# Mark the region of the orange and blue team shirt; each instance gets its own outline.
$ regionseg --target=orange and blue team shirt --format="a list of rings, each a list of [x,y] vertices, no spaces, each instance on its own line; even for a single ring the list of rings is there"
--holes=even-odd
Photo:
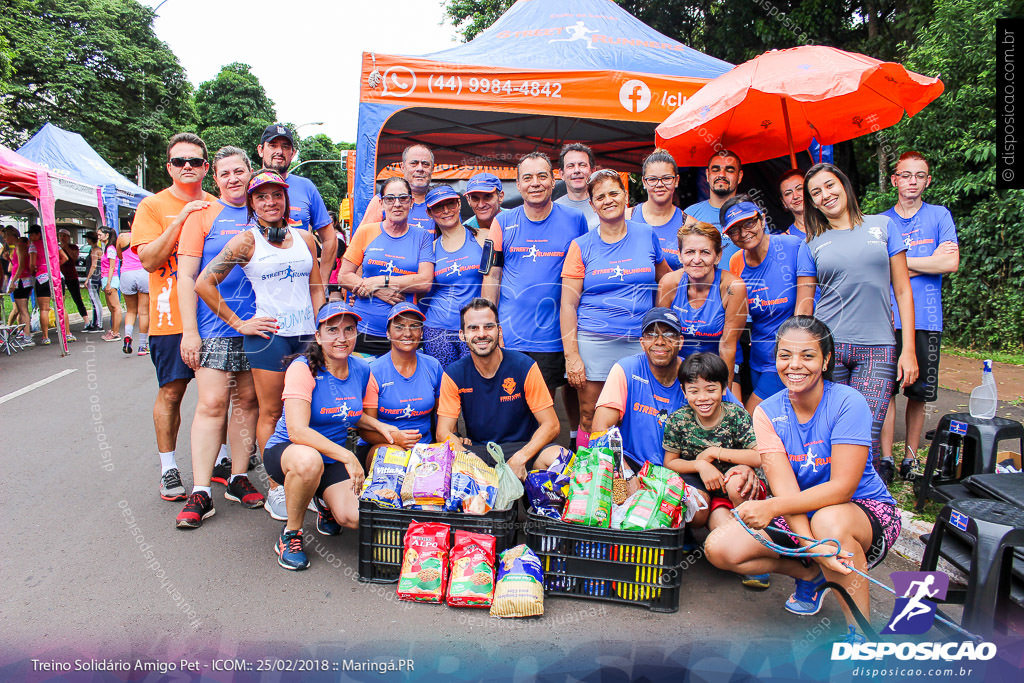
[[[185,221],[179,237],[178,252],[179,257],[183,255],[201,258],[198,274],[218,255],[231,238],[247,230],[252,225],[248,222],[247,207],[234,207],[219,200],[200,211],[192,212]],[[254,291],[248,278],[240,266],[231,269],[218,288],[226,304],[240,319],[245,320],[254,316],[256,311]],[[198,331],[201,338],[240,337],[240,333],[225,322],[198,297],[196,310]]]
[[[290,207],[289,226],[302,230],[316,231],[332,223],[324,201],[314,183],[305,177],[289,174],[287,178]]]
[[[410,226],[402,236],[396,238],[383,231],[379,222],[360,225],[342,258],[361,268],[364,279],[387,274],[393,277],[418,273],[420,263],[434,263],[431,235],[424,230],[414,229]],[[359,331],[382,337],[386,335],[387,315],[392,306],[375,297],[355,299],[353,310],[363,318],[358,324]],[[411,303],[415,303],[415,295],[406,294],[405,299]]]
[[[684,358],[694,353],[701,352],[718,353],[720,340],[725,328],[725,311],[721,295],[721,270],[716,269],[713,283],[710,288],[706,299],[700,307],[695,308],[689,303],[688,296],[689,277],[684,272],[679,282],[671,308],[679,317],[682,330],[683,344],[679,355]]]
[[[779,392],[764,400],[754,411],[753,418],[758,450],[762,457],[770,453],[786,453],[801,490],[828,482],[831,476],[832,447],[838,444],[849,444],[871,447],[871,413],[865,398],[852,387],[824,381],[822,398],[810,421],[801,424],[795,413],[786,391]],[[868,458],[852,499],[876,500],[895,505],[894,500]]]
[[[483,277],[479,270],[482,257],[482,247],[469,229],[466,229],[465,241],[461,248],[452,253],[444,249],[441,238],[433,240],[433,251],[435,259],[433,286],[425,302],[426,308],[425,326],[436,329],[457,331],[461,327],[460,314],[461,308],[474,298],[480,296]]]
[[[439,360],[417,351],[415,371],[411,377],[405,377],[395,367],[390,353],[384,354],[370,363],[370,375],[364,401],[364,410],[376,409],[378,420],[403,430],[416,430],[422,435],[420,443],[432,443],[431,416],[437,404],[443,370]]]
[[[735,253],[728,264],[730,272],[742,279],[746,287],[748,298],[748,311],[751,321],[751,344],[750,357],[751,369],[760,372],[776,372],[774,353],[775,333],[784,321],[793,315],[795,309],[798,277],[817,275],[814,262],[806,242],[793,235],[769,235],[768,251],[763,261],[757,266],[753,267],[747,264],[744,250]]]
[[[346,379],[339,379],[323,368],[315,375],[311,372],[305,355],[295,358],[285,372],[285,381],[282,400],[295,399],[310,402],[309,427],[335,443],[345,444],[349,430],[363,416],[363,403],[370,374],[369,363],[353,354],[348,359],[349,372]],[[286,420],[287,402],[273,433],[266,444],[266,448],[290,441]],[[328,464],[338,462],[322,454],[322,460]]]
[[[175,244],[167,260],[149,273],[150,307],[149,336],[182,334],[183,330],[178,304],[177,287],[177,245]],[[138,207],[132,224],[130,248],[137,253],[139,248],[153,241],[165,231],[190,201],[179,199],[167,188],[154,195],[144,198]],[[212,203],[217,201],[217,197],[205,192],[201,200]]]
[[[449,365],[442,375],[437,415],[457,420],[461,411],[464,418],[468,437],[475,442],[493,441],[499,443],[529,441],[539,425],[534,413],[553,407],[553,401],[537,365],[528,355],[504,348],[502,361],[493,377],[484,379],[477,371],[469,355]]]
[[[611,245],[602,240],[598,230],[591,230],[571,242],[562,271],[562,277],[582,279],[583,287],[577,311],[578,329],[592,333],[633,337],[640,337],[643,316],[653,307],[656,288],[655,265],[665,261],[659,239],[649,225],[627,221],[626,236]]]
[[[587,233],[588,227],[584,213],[560,204],[553,204],[549,214],[543,221],[532,221],[527,217],[523,206],[499,213],[492,224],[489,234],[496,252],[503,252],[503,266],[498,309],[506,348],[534,352],[561,352],[562,348],[560,325],[561,271],[571,241]]]
[[[907,249],[906,256],[910,258],[931,256],[940,244],[948,241],[958,244],[958,237],[953,219],[948,209],[942,206],[923,203],[921,207],[910,219],[904,219],[892,208],[882,214],[890,218],[895,225]],[[943,317],[941,291],[943,274],[921,273],[910,279],[915,309],[915,330],[943,331]],[[894,294],[890,293],[895,329],[902,329],[899,313]]]
[[[651,226],[658,238],[667,263],[672,270],[677,270],[682,266],[679,257],[678,230],[683,225],[685,215],[680,208],[674,206],[674,211],[669,220],[665,224],[658,226]],[[648,224],[643,212],[646,202],[634,208],[630,220],[634,222]]]

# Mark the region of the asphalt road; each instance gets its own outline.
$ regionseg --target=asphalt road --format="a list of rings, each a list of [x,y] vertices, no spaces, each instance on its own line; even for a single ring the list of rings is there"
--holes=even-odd
[[[271,547],[281,526],[260,509],[252,511],[223,499],[223,486],[214,485],[215,514],[199,530],[183,532],[173,526],[181,504],[165,502],[157,496],[159,469],[152,430],[151,407],[156,385],[149,358],[122,355],[119,344],[102,343],[97,335],[82,335],[63,359],[54,345],[0,358],[0,419],[4,433],[2,493],[6,549],[0,579],[5,594],[0,609],[0,680],[84,680],[91,661],[161,666],[180,677],[216,680],[382,680],[393,677],[409,680],[559,680],[603,669],[608,680],[677,678],[684,665],[702,680],[720,680],[741,671],[762,678],[851,680],[850,662],[830,663],[827,651],[844,630],[838,603],[831,597],[817,616],[798,618],[781,609],[793,583],[775,576],[771,590],[755,594],[699,557],[683,572],[680,611],[669,615],[598,601],[548,598],[543,618],[497,621],[482,611],[398,602],[392,585],[363,584],[357,580],[357,534],[326,538],[316,535],[314,513],[306,514],[312,568],[294,573],[280,569]],[[189,426],[196,396],[191,387],[184,403],[177,458],[189,487]],[[388,676],[349,668],[364,662],[397,662],[414,659],[413,673],[397,671]],[[880,629],[894,608],[889,594],[873,588],[872,622]],[[915,569],[892,554],[873,574],[885,582],[890,571]],[[311,675],[258,670],[279,667],[304,668],[295,658],[329,670]],[[213,671],[220,658],[240,658],[243,673]],[[146,673],[98,674],[94,680],[142,680]],[[3,397],[46,379],[50,381],[7,401]],[[199,672],[183,673],[181,659],[199,663]],[[68,674],[52,672],[65,664],[75,667]]]

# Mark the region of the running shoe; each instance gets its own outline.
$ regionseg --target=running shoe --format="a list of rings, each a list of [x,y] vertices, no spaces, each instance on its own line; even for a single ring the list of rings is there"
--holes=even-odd
[[[101,330],[102,329],[92,324],[84,325],[81,331],[89,333],[94,332]]]
[[[165,500],[172,501],[186,500],[185,490],[182,483],[179,470],[175,467],[168,470],[161,476],[160,496]]]
[[[918,464],[916,458],[905,458],[901,463],[899,470],[900,476],[904,481],[911,481],[915,479],[917,474],[916,470]]]
[[[100,340],[107,342],[115,342],[121,340],[121,336],[116,332],[108,331],[108,333],[102,336]]]
[[[263,506],[265,501],[264,497],[251,483],[248,477],[243,474],[228,482],[224,495],[227,500],[241,503],[245,508],[254,509]]]
[[[216,464],[215,465],[212,472],[211,481],[224,485],[227,485],[232,472],[231,471],[232,463],[230,458],[225,458],[225,459]]]
[[[695,537],[690,527],[686,526],[684,529],[682,551],[685,553],[690,553],[697,549],[698,545]]]
[[[48,337],[44,337],[41,341],[42,346],[43,345],[49,345],[53,342]]]
[[[200,491],[189,494],[186,504],[176,518],[176,527],[180,529],[192,529],[201,527],[204,520],[214,515],[215,511],[212,502],[211,496],[204,492]]]
[[[825,596],[831,589],[822,587],[826,580],[823,574],[820,570],[817,577],[811,581],[795,579],[796,586],[794,594],[790,596],[785,605],[785,609],[790,612],[802,616],[808,616],[816,614],[820,611]]]
[[[149,348],[148,344],[144,344],[140,345],[136,354],[139,356],[149,355]]]
[[[130,355],[132,352],[132,336],[126,334],[124,337],[122,352]]]
[[[70,343],[75,341],[76,343],[77,339],[74,335],[69,332],[66,336],[66,341]]]
[[[760,591],[768,590],[770,587],[770,574],[766,573],[765,574],[751,575],[743,575],[741,578],[741,582],[744,587],[751,590]]]
[[[848,625],[848,632],[840,642],[846,643],[852,645],[865,643],[867,640],[865,636],[857,631],[856,626],[852,625]]]
[[[879,463],[877,470],[879,475],[887,487],[892,484],[895,473],[895,469],[894,462],[890,459],[882,459]]]
[[[303,530],[290,531],[284,529],[275,545],[274,549],[279,558],[279,565],[286,569],[296,571],[308,568],[309,562],[306,554],[303,549]]]
[[[325,536],[333,536],[340,535],[344,529],[341,526],[335,519],[325,501],[315,494],[312,500],[314,504],[318,515],[316,526],[318,533]]]
[[[287,521],[287,511],[284,487],[280,485],[277,487],[269,490],[264,503],[264,508],[272,518],[278,521]]]

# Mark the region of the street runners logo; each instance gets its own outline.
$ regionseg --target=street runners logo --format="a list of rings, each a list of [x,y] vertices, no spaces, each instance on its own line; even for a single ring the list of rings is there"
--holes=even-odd
[[[880,633],[885,634],[894,634],[915,635],[925,633],[932,627],[936,610],[936,604],[932,599],[940,601],[945,599],[948,588],[948,575],[934,571],[908,572],[893,572],[891,576],[897,596],[903,596],[896,599],[892,617],[887,625]]]

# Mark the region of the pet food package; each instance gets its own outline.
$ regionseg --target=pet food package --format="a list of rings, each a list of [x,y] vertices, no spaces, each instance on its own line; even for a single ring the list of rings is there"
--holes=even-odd
[[[454,543],[451,554],[451,566],[446,601],[449,606],[486,608],[491,606],[494,591],[494,567],[496,559],[496,540],[494,536],[460,530],[456,530]]]
[[[454,454],[448,442],[431,444],[418,444],[413,447],[409,465],[402,487],[402,507],[413,508],[414,505],[424,506],[419,509],[442,510],[450,494],[451,480],[451,470]],[[425,506],[436,506],[429,508]]]
[[[681,476],[674,471],[646,462],[638,475],[642,487],[632,500],[620,527],[625,530],[648,530],[677,527],[684,512],[683,501],[685,485]]]
[[[397,589],[397,596],[400,600],[431,603],[442,603],[447,581],[449,540],[450,527],[445,524],[411,522],[405,535],[403,561]]]
[[[498,484],[496,471],[476,455],[467,451],[457,450],[454,455],[452,469],[450,494],[444,509],[451,512],[461,510],[469,514],[484,514],[493,508],[497,498]]]
[[[610,524],[614,462],[611,449],[603,448],[581,448],[574,459],[573,474],[568,496],[562,518],[565,522],[609,529]]]
[[[496,617],[522,617],[543,615],[544,604],[544,574],[538,557],[524,543],[502,552],[498,568],[494,596],[489,615]]]
[[[386,508],[402,508],[401,494],[403,482],[410,459],[410,451],[394,446],[379,446],[375,451],[369,474],[365,481],[362,493],[361,499],[375,502],[378,506]]]
[[[556,489],[556,483],[560,478],[560,474],[547,470],[536,470],[528,473],[524,486],[531,510],[537,514],[554,519],[560,519],[561,515],[559,511],[565,499]]]

